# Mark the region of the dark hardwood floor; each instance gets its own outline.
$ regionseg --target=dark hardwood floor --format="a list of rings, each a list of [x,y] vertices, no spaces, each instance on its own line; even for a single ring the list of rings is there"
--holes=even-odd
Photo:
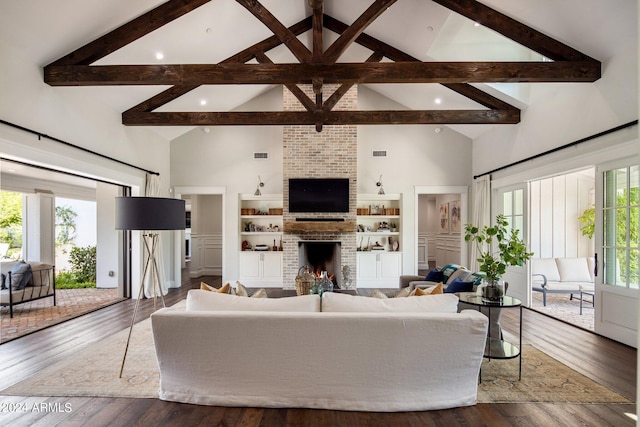
[[[436,411],[397,413],[369,413],[319,410],[210,407],[167,402],[156,399],[43,397],[0,396],[0,425],[23,426],[247,426],[552,426],[632,426],[637,423],[624,413],[636,414],[635,404],[587,404],[535,403],[481,404],[470,407]],[[636,350],[530,310],[524,309],[523,342],[531,344],[581,373],[631,399],[636,401]],[[63,359],[81,347],[100,340],[129,326],[134,306],[134,301],[126,301],[93,313],[4,344],[0,345],[0,390],[16,383],[51,364]],[[517,310],[506,310],[502,323],[507,333],[517,334]],[[171,290],[165,301],[169,306],[185,297],[188,287]],[[138,321],[148,317],[153,310],[152,300],[144,300],[140,305]],[[219,278],[208,277],[204,280],[213,285],[219,284]],[[194,288],[200,283],[198,279],[193,281]]]

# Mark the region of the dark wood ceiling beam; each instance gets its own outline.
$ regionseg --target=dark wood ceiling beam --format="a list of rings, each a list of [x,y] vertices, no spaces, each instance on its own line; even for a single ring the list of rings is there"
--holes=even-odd
[[[520,115],[518,111],[510,110],[506,111],[498,110],[417,110],[379,111],[338,111],[290,112],[155,112],[151,113],[139,112],[134,112],[123,114],[123,124],[133,126],[199,126],[268,125],[350,125],[395,124],[514,124],[520,122]]]
[[[495,31],[520,44],[553,60],[560,61],[583,61],[588,60],[597,61],[582,53],[534,29],[499,12],[475,0],[432,0],[435,2],[469,19]]]
[[[326,83],[471,83],[522,82],[592,82],[601,77],[600,65],[591,61],[559,62],[421,62],[313,64],[231,64],[137,65],[77,66],[46,66],[44,72],[44,81],[51,86],[161,85],[228,84],[307,84],[320,77]]]
[[[451,83],[442,85],[484,106],[494,109],[511,109],[516,108],[505,102],[466,83]],[[354,41],[364,47],[377,52],[381,52],[384,56],[393,61],[400,62],[420,62],[420,60],[400,50],[364,33]],[[336,19],[326,15],[324,21],[326,27],[330,30],[339,34],[345,31],[349,26]]]
[[[201,85],[198,84],[185,86],[183,85],[174,86],[131,108],[130,110],[137,111],[152,111],[195,89]],[[258,55],[264,52],[273,49],[283,43],[274,35],[222,61],[221,63],[244,63],[254,58]],[[301,34],[311,29],[311,18],[306,18],[288,28],[291,32],[297,35]]]
[[[331,111],[340,100],[349,90],[353,85],[351,84],[343,84],[329,97],[322,107],[325,111]],[[373,52],[371,56],[365,62],[380,62],[384,57],[383,53],[378,51],[379,52]]]
[[[269,28],[280,41],[285,44],[297,59],[301,62],[310,62],[312,54],[306,46],[286,27],[259,2],[256,0],[235,0],[244,7]]]
[[[51,63],[57,65],[88,65],[102,58],[153,31],[207,3],[212,0],[171,0],[136,18],[108,33],[57,60]]]
[[[313,29],[312,38],[313,49],[312,50],[312,62],[316,63],[321,61],[324,49],[323,44],[323,34],[324,26],[323,19],[324,15],[323,11],[324,9],[323,0],[309,0],[309,4],[312,9],[312,25]]]
[[[255,44],[244,50],[222,61],[223,63],[234,62],[242,63],[247,62],[254,58],[256,52],[266,52],[281,45],[282,41],[274,35],[260,42]],[[302,20],[287,29],[294,35],[297,36],[304,33],[312,28],[312,21],[311,16]]]
[[[376,0],[362,15],[358,17],[354,23],[346,29],[332,45],[328,47],[323,56],[324,63],[335,63],[339,58],[354,41],[357,37],[361,35],[368,26],[393,4],[398,0]]]
[[[316,105],[297,85],[293,84],[287,84],[285,85],[304,107],[309,111],[313,111],[316,109]],[[266,54],[262,53],[256,53],[255,57],[259,63],[268,63],[272,64],[273,62],[268,58]]]

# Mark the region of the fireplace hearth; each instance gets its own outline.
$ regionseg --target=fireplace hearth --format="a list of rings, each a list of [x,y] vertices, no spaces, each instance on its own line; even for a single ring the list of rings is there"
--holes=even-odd
[[[323,270],[327,271],[327,275],[334,282],[334,288],[340,288],[341,254],[341,242],[337,241],[298,241],[298,252],[299,268],[306,265],[309,266],[311,272],[319,278]]]

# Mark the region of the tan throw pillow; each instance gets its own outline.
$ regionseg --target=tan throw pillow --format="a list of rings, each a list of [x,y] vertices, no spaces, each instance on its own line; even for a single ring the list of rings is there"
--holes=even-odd
[[[443,287],[442,283],[438,283],[438,285],[423,289],[424,288],[415,288],[414,291],[413,295],[416,296],[423,296],[430,295],[443,294]]]
[[[385,293],[380,290],[377,289],[373,291],[372,290],[371,297],[383,299],[387,299],[388,297]]]
[[[267,295],[266,289],[263,288],[258,290],[251,295],[252,298],[268,298],[268,293]]]
[[[236,295],[241,296],[248,297],[249,295],[247,290],[245,286],[243,285],[238,281],[236,281],[236,286],[235,291]]]
[[[398,291],[394,296],[394,298],[405,297],[409,296],[411,292],[411,291],[410,287],[406,287]]]
[[[208,283],[202,282],[201,281],[200,288],[202,290],[203,290],[220,293],[229,293],[230,285],[231,284],[227,283],[219,289],[207,284]]]

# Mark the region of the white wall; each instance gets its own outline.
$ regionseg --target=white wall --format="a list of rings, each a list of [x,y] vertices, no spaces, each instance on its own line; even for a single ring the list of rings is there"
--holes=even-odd
[[[529,221],[530,229],[529,233],[530,243],[529,249],[533,252],[535,257],[545,258],[552,257],[586,257],[593,256],[595,248],[594,241],[581,234],[578,217],[588,208],[594,206],[595,181],[593,168],[591,174],[577,173],[562,175],[532,182],[530,188],[530,217]]]
[[[170,149],[168,141],[151,130],[140,127],[126,127],[121,124],[121,112],[104,104],[100,97],[92,97],[86,88],[51,87],[43,83],[42,64],[35,64],[4,42],[0,42],[0,117],[4,120],[60,139],[142,168],[159,172],[162,178],[161,195],[169,195]],[[133,195],[139,195],[144,186],[144,172],[44,138],[38,140],[37,136],[0,124],[0,155],[7,158],[48,166],[55,169],[76,172],[89,177],[95,177],[132,187]],[[139,242],[134,242],[133,287],[140,281],[140,265],[142,261]],[[165,263],[167,274],[179,283],[179,272],[173,271],[172,263]],[[173,251],[169,250],[164,256],[173,256]],[[175,245],[167,244],[164,248],[171,248]],[[104,92],[114,89],[103,87]]]
[[[97,183],[96,194],[96,203],[97,209],[96,222],[95,226],[97,230],[96,257],[96,286],[99,288],[110,288],[117,287],[119,274],[119,256],[118,258],[119,244],[118,231],[115,230],[115,197],[119,196],[119,188],[112,185],[101,183]],[[109,274],[113,271],[113,275]]]
[[[266,185],[261,189],[264,194],[280,194],[283,188],[282,155],[282,127],[278,126],[210,127],[208,133],[198,128],[171,142],[171,186],[225,187],[225,229],[223,246],[226,255],[223,268],[224,281],[238,278],[239,226],[238,194],[254,192],[259,174]],[[456,185],[469,186],[471,182],[471,140],[456,132],[448,130],[438,133],[434,132],[435,126],[399,125],[395,126],[358,126],[358,193],[378,193],[376,182],[382,173],[386,193],[403,193],[403,231],[403,272],[410,273],[416,270],[415,253],[417,233],[413,228],[415,212],[414,203],[414,186],[419,185]],[[359,108],[402,108],[388,99],[366,88],[359,88],[358,95]],[[251,108],[281,109],[282,104],[282,88],[277,87],[240,108],[244,110]],[[380,149],[388,151],[388,158],[372,158],[371,151]],[[269,160],[253,160],[253,152],[266,152],[270,155]]]

